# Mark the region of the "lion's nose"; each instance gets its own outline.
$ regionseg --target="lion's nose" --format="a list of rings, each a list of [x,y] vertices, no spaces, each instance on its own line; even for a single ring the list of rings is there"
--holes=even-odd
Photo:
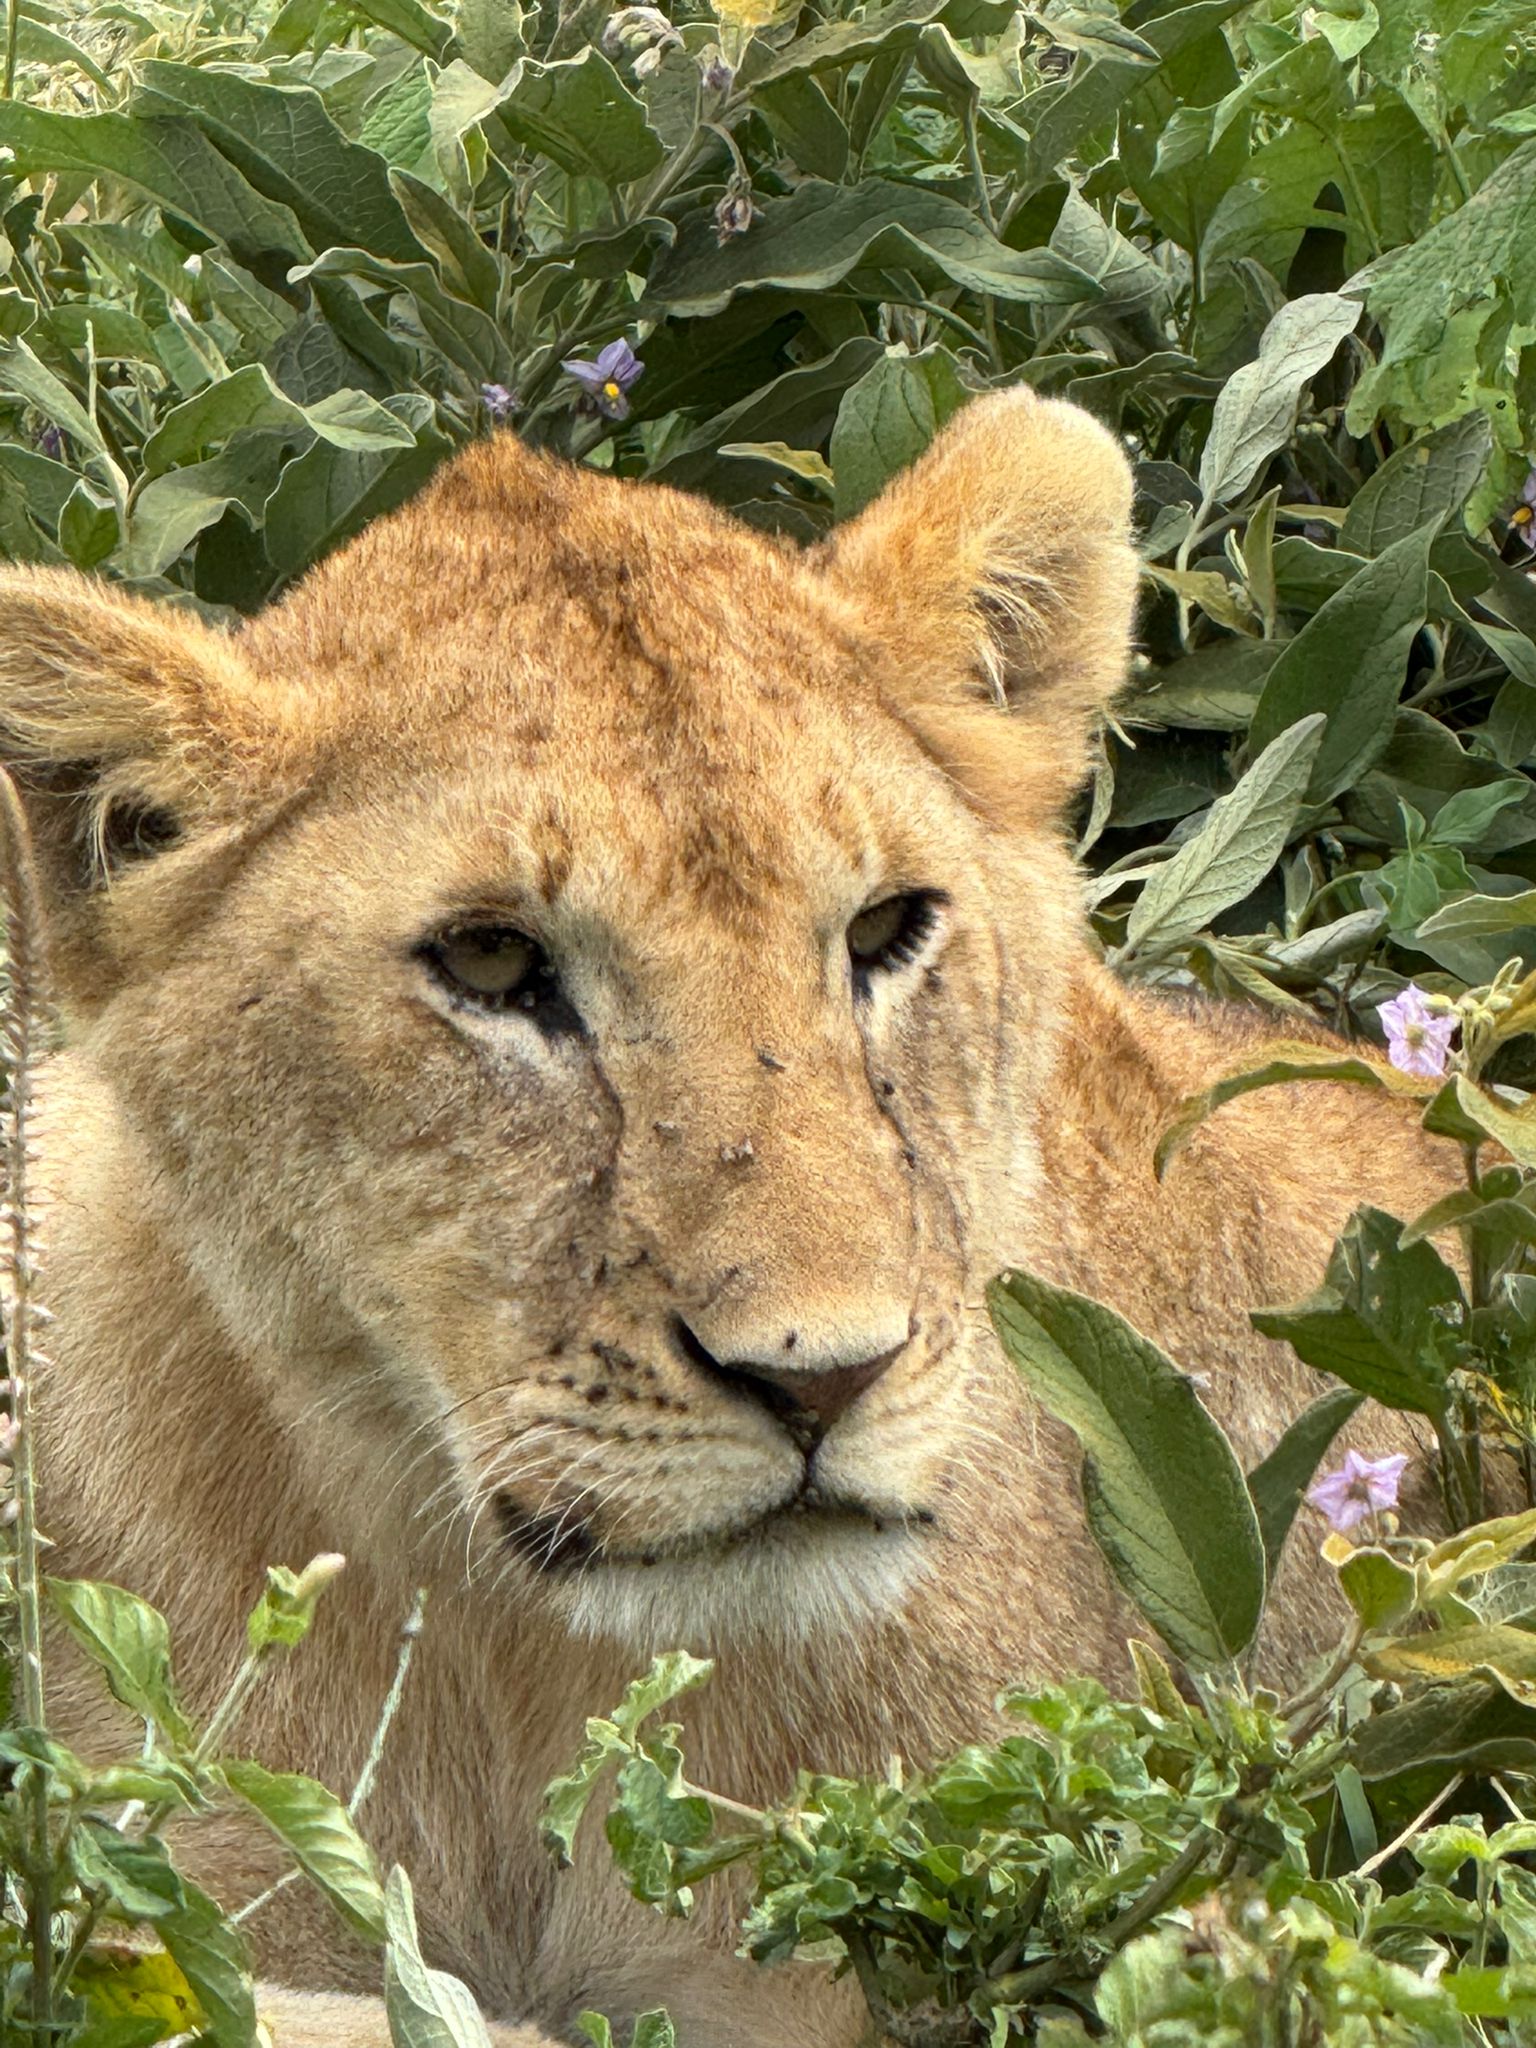
[[[778,1361],[770,1364],[755,1358],[718,1359],[689,1325],[679,1319],[677,1331],[681,1347],[692,1362],[715,1377],[758,1400],[783,1423],[802,1448],[811,1449],[843,1413],[887,1371],[905,1348],[905,1340],[867,1358],[824,1368]]]

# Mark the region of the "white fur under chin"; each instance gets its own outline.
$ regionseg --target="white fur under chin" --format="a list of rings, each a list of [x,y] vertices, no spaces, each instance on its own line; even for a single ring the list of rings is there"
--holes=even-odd
[[[919,1529],[861,1527],[809,1532],[802,1523],[767,1529],[718,1551],[644,1564],[617,1563],[584,1570],[560,1591],[572,1634],[617,1642],[643,1656],[679,1647],[705,1651],[744,1645],[800,1644],[825,1633],[841,1633],[887,1619],[933,1563],[933,1546]]]

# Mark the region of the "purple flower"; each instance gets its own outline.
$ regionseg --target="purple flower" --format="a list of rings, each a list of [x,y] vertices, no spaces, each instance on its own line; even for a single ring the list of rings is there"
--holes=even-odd
[[[1516,505],[1510,516],[1509,524],[1512,531],[1529,552],[1536,552],[1536,466],[1529,470]]]
[[[52,425],[46,425],[37,436],[38,446],[45,456],[56,461],[63,460],[65,453],[64,437],[60,429]]]
[[[1322,1511],[1335,1531],[1348,1531],[1369,1514],[1397,1506],[1400,1480],[1409,1460],[1406,1454],[1393,1454],[1373,1461],[1350,1449],[1340,1469],[1314,1482],[1305,1495],[1308,1502]]]
[[[1459,1026],[1455,1014],[1438,1014],[1430,1009],[1426,992],[1411,983],[1395,999],[1380,1006],[1378,1014],[1387,1035],[1388,1058],[1395,1068],[1419,1078],[1436,1080],[1444,1078],[1451,1039]]]
[[[568,359],[561,364],[565,372],[577,381],[596,410],[616,422],[627,417],[630,409],[626,394],[643,372],[644,364],[634,353],[627,340],[621,338],[607,345],[594,360]]]
[[[520,403],[515,392],[504,385],[497,383],[484,383],[481,387],[482,403],[490,420],[497,424],[504,423]]]
[[[735,73],[717,46],[711,46],[707,58],[702,60],[702,84],[707,93],[723,97],[731,88]]]

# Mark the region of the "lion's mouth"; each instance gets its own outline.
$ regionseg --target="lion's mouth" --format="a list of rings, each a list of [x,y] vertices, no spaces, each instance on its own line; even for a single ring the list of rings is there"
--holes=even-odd
[[[495,1500],[504,1543],[510,1551],[539,1574],[561,1576],[618,1567],[657,1567],[726,1555],[745,1546],[793,1540],[801,1532],[884,1535],[897,1528],[909,1531],[932,1528],[937,1520],[932,1510],[919,1505],[900,1513],[862,1500],[828,1496],[808,1481],[782,1503],[736,1523],[718,1524],[642,1548],[621,1550],[603,1543],[585,1520],[560,1513],[530,1514],[504,1493]]]

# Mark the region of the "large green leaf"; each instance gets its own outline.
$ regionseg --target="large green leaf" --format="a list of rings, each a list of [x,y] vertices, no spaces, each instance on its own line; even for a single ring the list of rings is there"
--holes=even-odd
[[[265,368],[250,364],[170,410],[144,446],[144,473],[151,478],[200,458],[238,433],[251,428],[287,429],[300,438],[308,431],[333,446],[359,453],[413,446],[412,429],[362,391],[339,391],[305,408],[280,391]]]
[[[520,60],[500,90],[496,111],[486,132],[493,136],[497,122],[525,149],[540,153],[571,174],[592,176],[609,185],[622,185],[651,175],[663,162],[663,145],[647,122],[644,104],[630,92],[611,63],[597,50],[590,47],[579,56],[546,65],[530,58]]]
[[[1396,451],[1367,481],[1351,500],[1339,538],[1341,546],[1362,555],[1379,556],[1386,548],[1448,518],[1463,505],[1480,478],[1488,457],[1489,433],[1486,417],[1477,411]]]
[[[238,260],[268,277],[310,253],[295,213],[257,193],[192,120],[184,119],[141,119],[115,112],[70,116],[13,101],[0,102],[0,144],[14,151],[14,169],[23,174],[78,171],[89,176],[121,179],[167,210],[228,246]]]
[[[1141,1611],[1178,1654],[1197,1666],[1222,1667],[1243,1653],[1258,1626],[1265,1593],[1264,1552],[1258,1520],[1230,1445],[1185,1376],[1156,1348],[1107,1307],[1015,1271],[990,1284],[987,1303],[1005,1351],[1047,1410],[1076,1433],[1086,1453],[1085,1488],[1093,1530],[1112,1568]]]
[[[256,193],[292,212],[314,249],[357,244],[384,258],[411,262],[425,255],[388,183],[387,165],[377,153],[347,139],[330,117],[319,94],[307,87],[273,85],[210,66],[151,61],[144,66],[134,108],[150,115],[183,116],[192,120]]]
[[[1242,899],[1263,879],[1283,849],[1299,811],[1323,734],[1323,723],[1316,715],[1302,718],[1271,740],[1235,789],[1212,805],[1204,824],[1148,881],[1131,912],[1126,929],[1126,951],[1166,948],[1192,936],[1221,911]]]
[[[154,1930],[181,1971],[207,2017],[208,2027],[198,2036],[216,2048],[255,2048],[257,2015],[251,1972],[243,1941],[216,1901],[185,1878],[181,1880],[184,1903],[157,1917]]]
[[[410,1881],[398,1865],[390,1871],[385,1888],[387,1939],[385,1971],[385,2000],[393,2048],[490,2048],[490,2036],[472,1994],[456,1976],[429,1968],[421,1957]]]
[[[217,522],[232,505],[237,506],[252,526],[259,525],[285,459],[292,446],[292,437],[279,432],[267,431],[238,435],[220,454],[151,479],[138,493],[131,508],[128,537],[113,564],[126,577],[138,579],[161,575],[203,531]]]
[[[108,1582],[51,1578],[45,1581],[49,1598],[80,1648],[103,1673],[115,1697],[135,1713],[156,1724],[172,1742],[185,1743],[191,1731],[176,1698],[172,1672],[169,1627],[163,1615],[142,1598]]]
[[[1100,290],[1088,275],[1047,250],[1016,251],[1005,246],[964,205],[941,194],[879,178],[843,188],[808,179],[788,198],[767,200],[750,233],[721,246],[709,221],[691,223],[651,275],[644,310],[651,316],[697,317],[720,312],[738,292],[774,288],[799,292],[828,292],[856,269],[903,268],[930,284],[951,283],[1010,301],[1067,302],[1097,300]]]
[[[1322,1287],[1306,1299],[1289,1306],[1252,1311],[1251,1320],[1260,1333],[1289,1343],[1303,1360],[1389,1407],[1441,1417],[1448,1406],[1447,1376],[1455,1360],[1464,1301],[1459,1280],[1427,1240],[1401,1245],[1401,1220],[1368,1205],[1358,1209],[1334,1247]]]
[[[232,1789],[254,1809],[350,1926],[372,1940],[383,1941],[385,1934],[384,1896],[372,1854],[358,1833],[344,1805],[324,1785],[299,1774],[270,1772],[254,1762],[226,1762],[222,1773]]]
[[[266,553],[279,580],[295,576],[420,488],[452,446],[434,427],[432,402],[419,393],[390,400],[388,409],[414,431],[411,443],[398,449],[356,452],[319,439],[308,451],[286,463],[265,508]]]
[[[1428,561],[1437,521],[1392,544],[1323,604],[1286,646],[1267,677],[1250,726],[1250,747],[1265,747],[1297,721],[1316,713],[1326,714],[1327,726],[1315,758],[1306,794],[1310,803],[1323,803],[1352,786],[1385,750],[1393,735],[1393,712],[1405,682],[1409,651],[1424,622],[1428,605]]]
[[[911,463],[972,394],[952,353],[935,345],[914,356],[901,347],[889,349],[843,396],[831,437],[830,456],[835,482],[835,508],[838,518],[850,516],[875,498],[892,476]]]
[[[1359,303],[1340,294],[1308,294],[1289,302],[1272,318],[1261,340],[1258,358],[1232,374],[1216,403],[1201,462],[1199,480],[1206,499],[1212,503],[1238,500],[1271,456],[1287,441],[1295,425],[1301,393],[1306,383],[1330,361],[1339,344],[1359,323]]]

